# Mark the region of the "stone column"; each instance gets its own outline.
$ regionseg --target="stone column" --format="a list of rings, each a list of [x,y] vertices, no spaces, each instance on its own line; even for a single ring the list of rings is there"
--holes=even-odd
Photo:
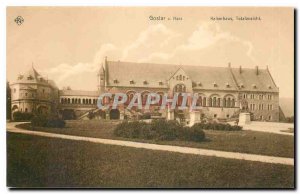
[[[238,125],[246,125],[251,123],[250,118],[250,113],[245,112],[241,112],[239,116],[239,121]]]
[[[106,120],[110,120],[110,117],[109,110],[106,110],[105,114],[106,112]]]
[[[167,113],[167,120],[174,120],[174,110],[172,110],[168,108]]]
[[[194,124],[202,122],[201,121],[201,116],[200,111],[198,111],[194,110],[190,112],[190,120],[189,125],[191,128]]]
[[[120,110],[120,120],[124,120],[125,113],[124,110]]]

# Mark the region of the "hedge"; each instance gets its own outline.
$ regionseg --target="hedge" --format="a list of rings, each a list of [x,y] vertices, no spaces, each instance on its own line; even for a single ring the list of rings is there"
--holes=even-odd
[[[229,124],[217,123],[198,123],[193,126],[194,127],[200,130],[213,130],[230,131],[238,131],[242,130],[242,127],[241,126],[233,125],[233,126]]]
[[[56,116],[49,116],[39,115],[35,115],[31,120],[31,125],[34,127],[44,127],[57,128],[61,128],[65,127],[65,121],[61,119]]]
[[[205,138],[205,134],[203,130],[193,127],[184,127],[176,121],[157,120],[153,120],[151,123],[147,123],[139,121],[128,122],[126,121],[119,124],[115,127],[114,133],[116,136],[128,138],[148,139],[163,140],[174,140],[197,141],[203,141]]]
[[[32,113],[24,112],[17,111],[13,113],[13,120],[16,121],[29,121],[33,116],[33,114]]]

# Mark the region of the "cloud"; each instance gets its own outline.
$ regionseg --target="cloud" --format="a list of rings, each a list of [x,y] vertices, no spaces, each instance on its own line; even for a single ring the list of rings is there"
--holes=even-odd
[[[247,52],[245,53],[253,63],[257,62],[253,56],[253,44],[249,41],[243,40],[233,35],[229,32],[223,31],[218,23],[210,23],[206,22],[198,25],[194,31],[188,36],[183,38],[181,34],[172,31],[165,27],[164,25],[160,24],[156,26],[152,26],[142,33],[140,35],[138,39],[126,49],[122,59],[129,59],[140,62],[164,62],[169,63],[171,62],[176,63],[181,62],[182,58],[181,56],[189,56],[191,52],[198,53],[202,53],[206,51],[206,49],[214,47],[222,43],[220,42],[229,44],[233,43],[237,43],[241,45],[246,48]],[[154,44],[156,40],[152,35],[154,33],[166,41]],[[183,40],[181,42],[174,45],[173,41],[179,37]],[[145,52],[144,45],[147,45],[147,52]],[[138,55],[134,55],[134,53],[142,53]],[[135,57],[130,57],[130,53]]]
[[[242,39],[233,35],[229,32],[223,31],[218,23],[201,23],[189,35],[185,36],[169,28],[162,24],[151,25],[145,30],[138,34],[137,38],[124,47],[123,48],[118,45],[114,45],[109,43],[101,45],[91,62],[87,63],[78,63],[74,65],[64,63],[47,70],[47,74],[51,77],[55,78],[55,80],[60,87],[67,85],[72,85],[74,78],[79,79],[83,74],[90,75],[94,75],[98,71],[105,56],[107,56],[111,59],[119,59],[123,61],[151,62],[174,63],[182,62],[187,63],[194,58],[194,61],[199,61],[200,54],[205,55],[206,49],[214,50],[218,50],[219,57],[221,59],[226,51],[226,47],[229,46],[233,47],[234,43],[245,48],[247,52],[242,55],[247,56],[253,63],[257,63],[253,55],[253,45],[250,41]],[[226,44],[224,51],[218,49],[218,46],[222,45]],[[245,49],[235,49],[239,52],[245,52]],[[241,53],[237,53],[236,57]]]
[[[186,44],[181,45],[177,47],[177,50],[198,50],[203,49],[215,44],[220,40],[225,39],[225,40],[230,38],[230,34],[227,32],[221,32],[220,29],[219,25],[218,25],[214,23],[203,23],[203,24],[198,26],[198,27],[191,35],[188,39]]]
[[[55,79],[55,81],[59,87],[61,87],[65,85],[72,85],[69,83],[65,81],[71,78],[76,78],[77,75],[88,73],[93,73],[98,72],[100,65],[104,58],[106,56],[109,54],[118,50],[116,46],[112,44],[103,44],[97,52],[92,62],[88,63],[78,63],[74,65],[63,63],[58,65],[58,66],[48,69],[44,71],[41,71],[41,73],[47,73],[50,77]]]
[[[151,53],[155,52],[155,50],[161,50],[168,46],[171,40],[173,40],[173,39],[181,36],[180,34],[169,29],[164,25],[162,24],[159,24],[155,25],[151,25],[145,30],[139,34],[136,40],[135,40],[128,46],[124,48],[121,60],[129,60],[131,59],[139,61],[142,60],[143,57],[147,56]]]

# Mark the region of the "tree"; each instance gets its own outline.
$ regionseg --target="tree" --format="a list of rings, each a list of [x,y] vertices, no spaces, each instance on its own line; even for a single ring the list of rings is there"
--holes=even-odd
[[[6,87],[6,119],[10,120],[11,118],[11,91],[8,80],[7,82]]]

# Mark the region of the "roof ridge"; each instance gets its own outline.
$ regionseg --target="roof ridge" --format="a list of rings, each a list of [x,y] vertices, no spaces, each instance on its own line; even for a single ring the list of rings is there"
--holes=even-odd
[[[199,67],[216,68],[222,68],[226,69],[228,67],[224,66],[215,66],[199,65],[185,65],[181,63],[179,64],[173,64],[163,63],[147,62],[139,62],[123,61],[119,61],[107,60],[108,64],[110,62],[119,63],[123,63],[140,64],[149,65],[147,64],[159,65],[174,66],[178,66],[183,68],[186,67]]]

